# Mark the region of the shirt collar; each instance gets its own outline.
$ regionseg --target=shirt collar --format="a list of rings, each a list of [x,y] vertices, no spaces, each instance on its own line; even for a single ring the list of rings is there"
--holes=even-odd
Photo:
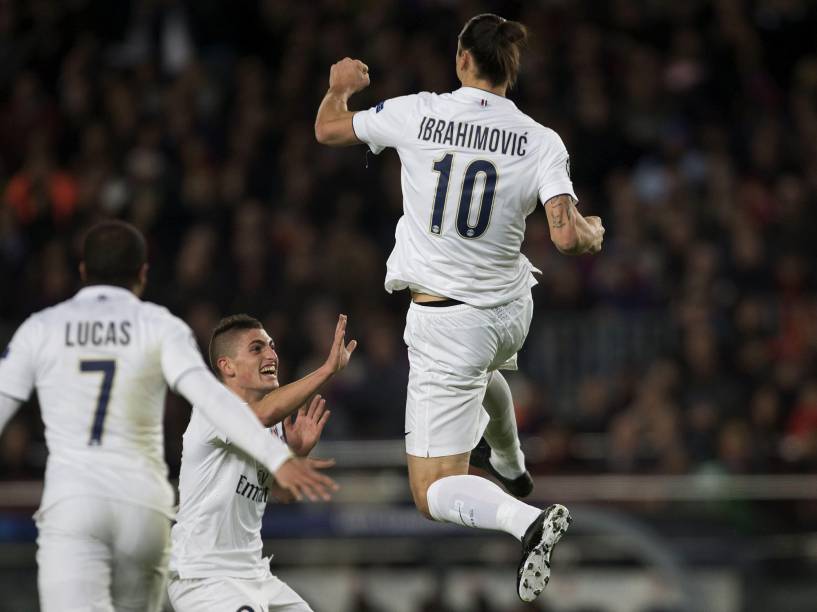
[[[75,297],[82,299],[103,299],[107,298],[126,299],[138,301],[139,299],[133,292],[120,286],[106,285],[101,284],[88,286],[83,288],[78,291]]]
[[[484,106],[495,105],[508,105],[515,108],[516,106],[513,101],[505,97],[483,89],[467,86],[463,86],[452,93],[457,97],[475,101],[484,100]]]

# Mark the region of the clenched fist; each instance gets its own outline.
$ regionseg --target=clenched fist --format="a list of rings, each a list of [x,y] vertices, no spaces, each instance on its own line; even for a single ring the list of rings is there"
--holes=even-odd
[[[590,226],[592,231],[592,240],[586,252],[593,254],[597,253],[601,250],[605,229],[599,216],[589,216],[584,218]]]
[[[367,65],[358,60],[347,57],[331,66],[329,81],[329,90],[334,93],[344,94],[349,96],[367,87],[370,83]]]

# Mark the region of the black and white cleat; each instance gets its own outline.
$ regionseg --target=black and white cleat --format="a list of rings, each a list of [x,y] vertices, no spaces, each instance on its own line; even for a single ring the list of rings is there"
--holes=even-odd
[[[540,514],[538,518],[529,526],[522,540],[523,552],[518,570],[517,581],[518,595],[523,602],[530,602],[540,595],[549,582],[550,574],[550,557],[554,547],[568,528],[571,518],[568,509],[558,503],[550,506]]]

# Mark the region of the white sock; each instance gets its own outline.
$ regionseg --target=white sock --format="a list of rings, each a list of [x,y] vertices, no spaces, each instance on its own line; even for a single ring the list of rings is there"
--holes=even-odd
[[[427,490],[427,501],[430,514],[437,521],[459,524],[467,527],[505,531],[521,541],[527,529],[542,511],[507,494],[491,481],[474,475],[456,475],[442,478],[436,481]]]
[[[515,417],[513,401],[509,385],[500,372],[493,371],[487,385],[483,405],[490,418],[484,434],[486,440],[491,448],[490,464],[504,477],[514,479],[524,473],[525,469],[524,456],[521,449]]]

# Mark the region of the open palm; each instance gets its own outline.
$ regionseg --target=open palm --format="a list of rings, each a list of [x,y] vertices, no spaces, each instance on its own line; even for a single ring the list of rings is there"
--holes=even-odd
[[[317,443],[331,412],[325,408],[325,401],[320,395],[316,395],[308,405],[304,404],[291,419],[287,418],[283,421],[287,444],[297,456],[307,456]]]

